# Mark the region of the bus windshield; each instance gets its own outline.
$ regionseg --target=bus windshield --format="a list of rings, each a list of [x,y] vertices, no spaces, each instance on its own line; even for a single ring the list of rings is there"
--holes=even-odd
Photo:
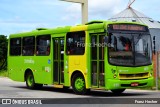
[[[109,36],[110,40],[109,38],[110,45],[109,48],[109,61],[111,64],[123,66],[136,66],[147,65],[151,64],[152,53],[151,48],[151,39],[150,35],[146,34],[140,34],[118,33],[111,33]]]

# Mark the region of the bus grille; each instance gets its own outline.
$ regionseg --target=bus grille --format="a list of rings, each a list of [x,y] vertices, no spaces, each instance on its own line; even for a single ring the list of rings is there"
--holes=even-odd
[[[119,74],[119,79],[142,79],[150,77],[149,76],[149,72],[145,72],[147,73],[143,73],[131,74]]]

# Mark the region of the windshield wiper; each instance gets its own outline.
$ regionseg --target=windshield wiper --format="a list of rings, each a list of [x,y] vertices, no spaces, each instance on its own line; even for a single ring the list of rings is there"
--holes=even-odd
[[[137,38],[136,37],[137,41],[135,41],[135,45],[137,45],[137,44],[141,38],[142,36],[142,34],[139,34]]]

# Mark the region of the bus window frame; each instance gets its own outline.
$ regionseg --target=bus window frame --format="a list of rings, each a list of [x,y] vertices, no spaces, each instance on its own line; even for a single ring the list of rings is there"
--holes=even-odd
[[[77,31],[73,32],[68,32],[66,35],[66,45],[65,43],[66,47],[66,49],[65,47],[66,51],[65,49],[66,55],[72,56],[70,55],[84,55],[85,54],[86,46],[85,47],[86,43],[86,32],[84,31]],[[83,53],[77,53],[79,52],[70,54],[67,52],[69,52],[68,49],[68,43],[67,39],[68,41],[68,36],[72,36],[69,34],[73,34],[74,33],[83,33],[85,35],[81,36],[83,35],[77,35],[83,37],[84,38],[83,45],[84,43],[84,48],[83,46],[80,48],[83,48],[82,52],[83,50]],[[80,40],[79,39],[79,41],[80,41]]]
[[[35,51],[35,55],[38,56],[50,56],[51,52],[51,34],[45,34],[43,35],[37,35],[35,41],[36,39],[35,45],[35,49],[36,47]],[[48,37],[50,42],[48,46],[45,46],[46,48],[45,54],[38,54],[38,48],[40,45],[38,45],[38,40],[41,40],[38,38],[44,37],[46,37],[44,36]],[[50,48],[48,55],[47,53],[47,49],[49,46],[49,50]],[[47,40],[47,39],[46,38],[46,40]],[[41,47],[42,47],[43,46],[41,46]]]
[[[36,44],[35,46],[36,42],[36,37],[34,36],[26,36],[22,38],[22,46],[21,44],[22,50],[22,56],[34,56],[35,54],[35,50]],[[31,52],[34,54],[30,55],[25,55],[23,54],[24,42],[24,38],[31,38],[29,37],[33,37],[33,40],[34,42],[32,46],[33,46],[33,50],[29,50],[34,52]]]
[[[14,37],[16,38],[10,38],[9,41],[9,56],[21,56],[22,54],[22,38],[20,37]],[[11,40],[13,39],[19,39],[20,41],[20,46],[14,46],[15,47],[19,47],[20,49],[20,54],[11,54],[11,50],[12,52],[11,47],[13,47],[13,44],[12,46],[11,44]]]

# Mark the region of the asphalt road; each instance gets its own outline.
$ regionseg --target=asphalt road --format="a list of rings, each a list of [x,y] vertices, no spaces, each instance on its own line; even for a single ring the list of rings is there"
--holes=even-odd
[[[109,105],[114,104],[112,103],[119,104],[119,103],[123,104],[127,103],[128,105],[131,101],[131,104],[133,100],[129,100],[127,99],[142,100],[147,98],[151,98],[148,100],[154,100],[158,99],[159,102],[158,102],[160,105],[160,91],[154,91],[138,90],[134,90],[130,89],[126,90],[123,94],[119,95],[114,95],[112,92],[108,91],[96,91],[92,90],[90,94],[86,95],[76,95],[71,89],[63,90],[65,89],[54,88],[51,86],[45,86],[40,90],[33,90],[27,89],[24,82],[16,82],[4,77],[0,77],[0,98],[42,98],[40,99],[49,98],[51,99],[47,100],[49,99],[45,99],[45,101],[50,103],[49,101],[52,99],[57,99],[53,101],[51,101],[52,103],[50,104],[55,104],[56,100],[58,103],[56,104],[64,104],[70,102],[68,101],[74,102],[73,104],[90,104],[94,103],[94,105],[100,103],[104,103],[104,105],[106,101],[110,102]],[[146,107],[150,107],[148,103]],[[122,102],[119,101],[122,100]],[[65,107],[67,107],[66,104]],[[142,104],[141,107],[143,107]],[[76,101],[81,101],[79,102]],[[125,103],[124,101],[125,99]],[[79,106],[81,105],[77,105]],[[131,105],[129,106],[131,107]],[[71,100],[68,100],[69,99]]]

